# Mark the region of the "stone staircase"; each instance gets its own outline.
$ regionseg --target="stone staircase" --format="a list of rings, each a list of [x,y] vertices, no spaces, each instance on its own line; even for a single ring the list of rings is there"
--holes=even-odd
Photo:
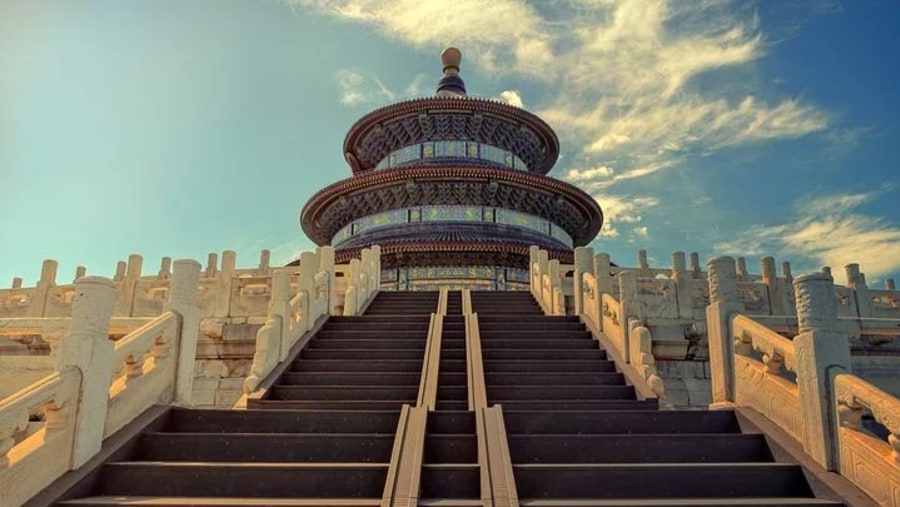
[[[173,408],[164,412],[63,495],[59,505],[254,506],[380,505],[396,457],[404,404],[416,406],[431,316],[439,302],[438,293],[380,293],[361,317],[331,317],[261,398],[250,398],[247,410],[196,410]],[[816,499],[800,465],[776,462],[763,434],[743,434],[733,411],[658,412],[656,400],[641,400],[576,317],[545,317],[529,293],[472,292],[471,301],[478,318],[488,405],[501,404],[515,486],[521,506],[840,506],[842,502]],[[475,411],[470,411],[465,322],[460,292],[449,292],[442,331],[436,409],[427,414],[417,503],[442,506],[491,505],[484,481]]]

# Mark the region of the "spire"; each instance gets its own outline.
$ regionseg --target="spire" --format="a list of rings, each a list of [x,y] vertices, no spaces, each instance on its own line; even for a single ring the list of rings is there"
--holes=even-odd
[[[465,96],[466,92],[465,84],[463,80],[459,75],[459,67],[461,60],[461,52],[456,47],[448,47],[441,52],[441,59],[443,71],[443,76],[440,80],[437,87],[437,96],[442,97]]]

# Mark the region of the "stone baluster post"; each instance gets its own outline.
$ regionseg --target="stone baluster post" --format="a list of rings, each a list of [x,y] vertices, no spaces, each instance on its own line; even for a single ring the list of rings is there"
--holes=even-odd
[[[599,253],[594,256],[594,275],[596,276],[598,292],[597,298],[600,302],[602,294],[613,294],[613,279],[611,269],[610,257],[608,253]]]
[[[40,278],[37,283],[30,299],[28,310],[28,317],[43,317],[45,311],[47,299],[49,295],[50,289],[56,286],[56,279],[58,264],[55,260],[43,260]]]
[[[859,264],[853,263],[845,266],[847,281],[847,286],[854,291],[857,314],[860,318],[870,318],[874,316],[874,307],[872,301],[871,295],[865,281],[865,276],[860,270]]]
[[[679,318],[692,318],[693,314],[692,307],[692,291],[691,274],[687,271],[685,253],[680,251],[672,253],[672,271],[669,277],[675,282],[676,288],[676,299],[678,311]]]
[[[766,256],[760,260],[761,268],[762,281],[767,287],[767,293],[769,301],[770,315],[784,315],[788,313],[784,306],[784,302],[781,296],[780,284],[776,274],[775,262],[774,258],[770,256]]]
[[[124,261],[117,261],[115,273],[113,280],[119,282],[124,279],[127,267],[127,263]]]
[[[361,250],[361,270],[364,277],[364,293],[360,293],[362,297],[359,302],[361,306],[368,298],[373,287],[372,284],[372,270],[373,266],[372,259],[372,251],[368,247]]]
[[[353,316],[358,315],[359,303],[359,295],[357,286],[360,272],[360,263],[359,259],[351,259],[349,265],[349,271],[344,303],[344,316]]]
[[[894,291],[896,290],[895,286],[895,282],[893,278],[889,278],[885,280],[885,289],[887,290]]]
[[[710,303],[706,308],[707,327],[709,346],[712,399],[711,409],[729,408],[734,406],[735,395],[734,390],[734,342],[731,331],[731,317],[745,309],[737,297],[735,262],[733,258],[725,256],[710,259],[707,264],[707,273],[710,297]]]
[[[548,300],[550,307],[550,315],[564,315],[565,311],[564,302],[562,305],[562,313],[560,313],[560,308],[559,299],[564,297],[562,290],[561,278],[562,274],[559,259],[553,259],[548,261],[548,271],[550,283],[549,299]]]
[[[319,260],[315,253],[307,251],[301,253],[300,260],[298,280],[298,293],[306,292],[306,303],[304,312],[300,320],[305,324],[301,332],[305,332],[313,328],[318,317],[315,310],[316,307],[314,279],[319,269]]]
[[[584,273],[589,273],[593,274],[592,260],[593,254],[593,250],[585,247],[577,247],[574,251],[574,265],[573,292],[575,315],[582,315],[585,311],[585,302],[583,296],[583,280],[582,278]]]
[[[268,275],[270,271],[270,258],[271,254],[268,249],[263,249],[260,253],[260,259],[259,264],[257,270],[257,276],[263,276]]]
[[[131,254],[128,258],[126,273],[119,283],[114,311],[114,315],[124,317],[131,316],[133,307],[134,296],[136,285],[141,275],[143,258],[137,254]]]
[[[73,281],[73,283],[86,275],[86,267],[84,266],[77,266],[76,269],[75,275]]]
[[[215,285],[216,289],[215,308],[213,316],[219,318],[226,318],[230,313],[230,306],[232,295],[232,284],[236,277],[236,252],[229,250],[225,250],[222,255],[221,270],[215,273],[216,283]]]
[[[319,270],[327,273],[328,277],[328,293],[326,296],[326,303],[325,310],[326,314],[334,314],[332,310],[334,308],[336,295],[335,258],[334,248],[330,246],[319,247]]]
[[[193,259],[178,259],[173,262],[173,272],[167,301],[164,306],[164,311],[172,311],[180,316],[180,327],[177,348],[178,353],[176,367],[175,390],[175,403],[185,405],[191,405],[196,354],[201,317],[197,301],[201,264]]]
[[[163,257],[161,261],[160,269],[156,277],[160,280],[168,280],[171,276],[171,269],[172,259],[169,257]]]
[[[278,330],[279,342],[277,350],[268,350],[269,354],[278,353],[278,362],[285,361],[292,345],[289,340],[290,332],[290,303],[291,297],[290,290],[291,268],[281,268],[275,270],[272,274],[270,301],[268,307],[267,322],[274,319]]]
[[[702,278],[702,273],[700,268],[700,264],[699,255],[697,252],[690,252],[690,267],[691,275],[693,279],[698,279]]]
[[[22,284],[22,278],[18,277],[14,277],[12,281],[12,285],[11,288],[21,288]]]
[[[790,262],[784,261],[781,266],[782,273],[781,288],[782,299],[784,300],[784,310],[787,315],[795,315],[796,311],[793,287],[794,278],[792,274]]]
[[[549,254],[546,250],[540,249],[538,252],[538,269],[540,286],[538,299],[545,313],[549,315],[552,311],[552,288],[544,286],[544,275],[548,274],[549,264]]]
[[[538,260],[538,256],[539,248],[535,245],[529,246],[529,263],[528,267],[529,275],[529,285],[533,297],[539,300],[541,291],[539,278],[537,274],[536,264]],[[536,277],[538,279],[537,286],[535,282]]]
[[[638,251],[638,261],[639,277],[652,277],[648,260],[647,251],[642,249]]]
[[[618,297],[621,307],[621,315],[619,315],[619,324],[622,329],[623,340],[621,352],[625,361],[630,363],[630,335],[631,321],[641,322],[642,318],[642,310],[638,292],[638,273],[634,271],[620,271],[617,276],[619,285],[619,292]]]
[[[832,276],[832,270],[830,266],[823,266],[822,268],[822,272],[830,276]]]
[[[106,278],[89,276],[79,279],[75,284],[75,294],[72,307],[72,317],[69,332],[61,338],[56,348],[56,370],[61,371],[71,367],[79,368],[82,376],[78,406],[68,408],[75,417],[75,430],[71,468],[78,468],[100,451],[104,430],[109,396],[108,392],[113,371],[114,344],[109,338],[109,326],[115,303],[116,295],[115,282]]]
[[[803,442],[805,450],[815,461],[830,471],[839,471],[837,437],[838,425],[836,408],[834,404],[834,377],[839,373],[853,373],[848,338],[838,328],[837,305],[832,277],[824,273],[815,273],[797,278],[794,282],[799,333],[793,340],[797,360],[796,373],[803,426]]]
[[[737,257],[736,262],[737,281],[749,281],[749,274],[747,270],[746,263],[746,259],[743,257]]]
[[[213,278],[216,276],[218,260],[218,254],[214,252],[208,253],[207,261],[207,265],[205,269],[204,278]]]
[[[373,252],[373,257],[375,264],[375,271],[374,275],[375,283],[376,290],[380,290],[381,286],[381,247],[378,245],[373,245],[371,248]]]

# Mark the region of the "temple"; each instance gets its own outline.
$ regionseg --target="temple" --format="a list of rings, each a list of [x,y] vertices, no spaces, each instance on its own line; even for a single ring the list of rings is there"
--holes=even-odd
[[[0,288],[0,506],[144,506],[533,507],[900,507],[900,296],[892,279],[881,289],[869,285],[859,264],[845,265],[845,285],[836,284],[829,267],[794,277],[789,263],[763,256],[758,273],[751,273],[744,258],[714,257],[702,264],[699,253],[673,252],[670,266],[652,265],[643,249],[632,268],[586,246],[602,226],[602,212],[590,195],[546,176],[559,155],[557,137],[540,118],[508,104],[468,97],[459,70],[460,52],[450,47],[442,55],[444,75],[434,96],[391,105],[364,116],[351,128],[343,147],[354,175],[316,193],[301,212],[302,229],[320,245],[289,266],[271,266],[269,250],[239,267],[235,250],[209,254],[205,268],[197,260],[162,258],[158,271],[145,272],[138,253],[118,263],[110,279],[77,267],[72,283],[58,278],[56,260],[46,259],[36,285]]]
[[[382,248],[381,288],[389,290],[435,290],[440,287],[497,290],[527,290],[528,281],[528,249],[532,244],[548,251],[551,258],[571,264],[573,248],[586,245],[597,235],[603,223],[602,211],[593,198],[572,185],[546,176],[559,156],[559,142],[553,130],[536,115],[503,102],[468,96],[460,71],[461,51],[451,47],[441,53],[443,73],[434,96],[399,102],[373,111],[356,121],[344,139],[344,155],[354,175],[320,190],[308,201],[301,214],[302,229],[317,245],[333,245],[338,264],[359,256],[360,249],[377,244]]]

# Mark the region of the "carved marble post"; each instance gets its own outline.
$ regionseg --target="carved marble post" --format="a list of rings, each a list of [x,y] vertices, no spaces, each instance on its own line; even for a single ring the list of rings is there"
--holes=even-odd
[[[178,259],[173,262],[173,272],[167,301],[164,307],[164,311],[172,311],[180,315],[180,324],[175,386],[175,403],[187,405],[191,404],[196,353],[201,316],[197,301],[201,264],[193,259]]]
[[[46,302],[50,289],[56,286],[56,279],[58,264],[55,260],[43,260],[40,278],[36,285],[31,297],[28,310],[28,317],[43,317],[45,312]]]
[[[707,273],[710,297],[710,302],[706,310],[707,326],[709,345],[712,400],[711,409],[730,408],[734,406],[735,395],[734,390],[734,344],[731,331],[731,319],[734,315],[743,311],[743,306],[737,298],[736,277],[736,266],[733,258],[725,256],[710,259],[707,264]]]
[[[574,251],[574,262],[573,293],[574,300],[575,314],[580,315],[585,312],[584,306],[585,302],[583,296],[583,280],[582,278],[584,273],[589,273],[593,274],[592,260],[593,254],[593,249],[582,247],[577,247]]]
[[[128,258],[127,269],[125,274],[118,287],[114,315],[119,316],[131,316],[136,285],[141,275],[143,258],[137,254],[131,254]]]
[[[373,245],[371,248],[373,253],[373,257],[375,264],[375,274],[374,272],[376,290],[380,290],[381,286],[381,247],[378,245]]]
[[[768,256],[760,259],[761,269],[762,281],[767,287],[767,292],[769,301],[770,315],[783,315],[787,313],[784,307],[784,302],[781,297],[781,293],[776,273],[775,262],[774,257]]]
[[[832,275],[832,270],[830,266],[823,266],[822,268],[822,272],[830,276]]]
[[[782,272],[782,279],[780,285],[780,292],[784,301],[784,312],[789,315],[795,315],[796,313],[795,299],[793,289],[793,284],[794,278],[792,274],[790,262],[784,261],[781,266]]]
[[[86,267],[84,266],[77,266],[76,269],[75,275],[73,281],[73,283],[86,275]]]
[[[690,255],[690,268],[691,274],[693,279],[698,279],[702,278],[702,275],[700,267],[699,254],[696,252],[692,252]]]
[[[118,282],[124,279],[127,266],[127,263],[124,261],[117,261],[116,268],[113,280]]]
[[[539,282],[540,286],[538,300],[545,314],[551,314],[552,298],[552,292],[550,287],[544,285],[544,275],[548,274],[549,264],[549,253],[545,250],[542,249],[538,251],[538,266]]]
[[[602,294],[613,294],[613,278],[611,272],[611,268],[610,257],[608,253],[599,253],[594,256],[594,274],[597,280],[598,296],[597,295],[598,302],[601,298]]]
[[[68,334],[61,338],[56,350],[56,370],[61,371],[71,367],[79,368],[82,375],[79,406],[69,408],[76,416],[73,454],[71,467],[76,468],[84,464],[100,450],[103,435],[109,396],[108,392],[113,371],[114,344],[109,338],[109,327],[116,296],[115,283],[107,278],[90,276],[79,279],[75,284],[75,295],[73,300],[71,326]]]
[[[547,267],[547,272],[549,276],[550,283],[549,292],[549,296],[547,300],[550,310],[550,315],[565,315],[564,302],[562,306],[562,313],[560,310],[559,299],[565,297],[562,295],[561,278],[561,274],[560,263],[558,259],[553,259],[548,262]]]
[[[363,304],[367,301],[370,294],[373,289],[372,270],[373,272],[372,251],[368,248],[363,248],[361,252],[361,270],[364,280],[364,292],[361,287],[360,293],[361,299],[359,302],[361,306]]]
[[[796,370],[803,427],[803,442],[806,452],[817,462],[830,471],[837,471],[839,467],[837,433],[838,425],[836,408],[834,404],[834,377],[839,373],[852,373],[852,367],[849,343],[846,336],[838,328],[837,305],[832,277],[824,273],[815,273],[797,278],[794,282],[799,333],[793,340],[797,361]]]
[[[334,248],[330,246],[318,247],[319,253],[319,270],[327,273],[328,279],[328,294],[326,295],[325,314],[334,314],[333,310],[334,306],[337,302],[335,301],[336,295],[335,259]]]
[[[360,263],[359,259],[351,259],[349,265],[349,271],[344,303],[344,316],[354,316],[358,314],[359,305],[358,300],[359,299],[357,286],[360,270]]]
[[[540,296],[540,285],[539,276],[537,283],[535,281],[537,273],[536,266],[538,259],[539,248],[535,245],[529,246],[529,263],[528,267],[529,275],[529,285],[532,295],[538,300]]]
[[[676,299],[678,310],[678,316],[682,318],[691,318],[693,315],[692,307],[691,280],[691,274],[687,271],[685,253],[680,251],[672,253],[672,271],[669,277],[675,282],[676,290]]]
[[[212,252],[208,254],[207,265],[205,270],[204,277],[209,278],[213,278],[216,276],[218,260],[218,256],[216,252]]]
[[[639,277],[651,277],[650,269],[648,260],[647,251],[642,249],[638,251],[638,261]]]
[[[169,257],[163,257],[161,261],[160,269],[158,273],[157,278],[161,280],[168,280],[171,276],[171,269],[172,259]]]
[[[279,337],[277,346],[269,344],[271,348],[265,351],[270,354],[278,354],[276,363],[285,360],[292,344],[289,340],[290,323],[290,290],[291,268],[283,268],[275,270],[272,274],[271,296],[268,307],[267,324],[274,319],[275,334]]]
[[[318,316],[315,313],[315,295],[314,278],[319,268],[319,261],[315,253],[306,251],[301,253],[298,278],[298,293],[306,292],[306,304],[301,320],[303,324],[302,331],[305,332],[313,327]],[[357,262],[356,274],[358,275],[360,271],[360,266]],[[358,315],[358,306],[356,307],[352,315]],[[353,262],[351,262],[351,274],[353,274]],[[363,302],[358,300],[357,305]]]
[[[22,278],[18,277],[14,277],[12,281],[12,285],[11,287],[15,289],[17,288],[21,288],[22,284]]]
[[[896,290],[895,286],[895,282],[893,278],[889,278],[885,280],[885,289],[893,291]]]
[[[260,259],[259,264],[257,270],[257,275],[262,276],[269,274],[270,270],[270,257],[271,255],[269,250],[265,249],[260,252]]]
[[[746,263],[746,259],[743,257],[737,257],[736,261],[737,281],[749,281],[749,275],[747,271]]]
[[[845,266],[847,278],[847,286],[854,291],[855,300],[858,316],[862,318],[868,318],[873,317],[874,310],[870,293],[865,280],[865,276],[860,270],[859,264],[853,263]]]
[[[622,334],[624,341],[621,345],[621,352],[626,362],[630,362],[629,354],[630,346],[630,336],[631,320],[641,321],[642,316],[641,307],[638,294],[637,282],[638,274],[634,271],[623,271],[618,273],[617,277],[619,282],[619,293],[618,297],[621,307],[621,314],[619,317],[619,322],[622,329]]]
[[[214,317],[223,318],[227,317],[230,313],[230,306],[232,294],[232,283],[236,276],[236,252],[229,250],[225,250],[222,255],[221,270],[215,273],[216,282],[215,287],[216,292],[215,301]]]

